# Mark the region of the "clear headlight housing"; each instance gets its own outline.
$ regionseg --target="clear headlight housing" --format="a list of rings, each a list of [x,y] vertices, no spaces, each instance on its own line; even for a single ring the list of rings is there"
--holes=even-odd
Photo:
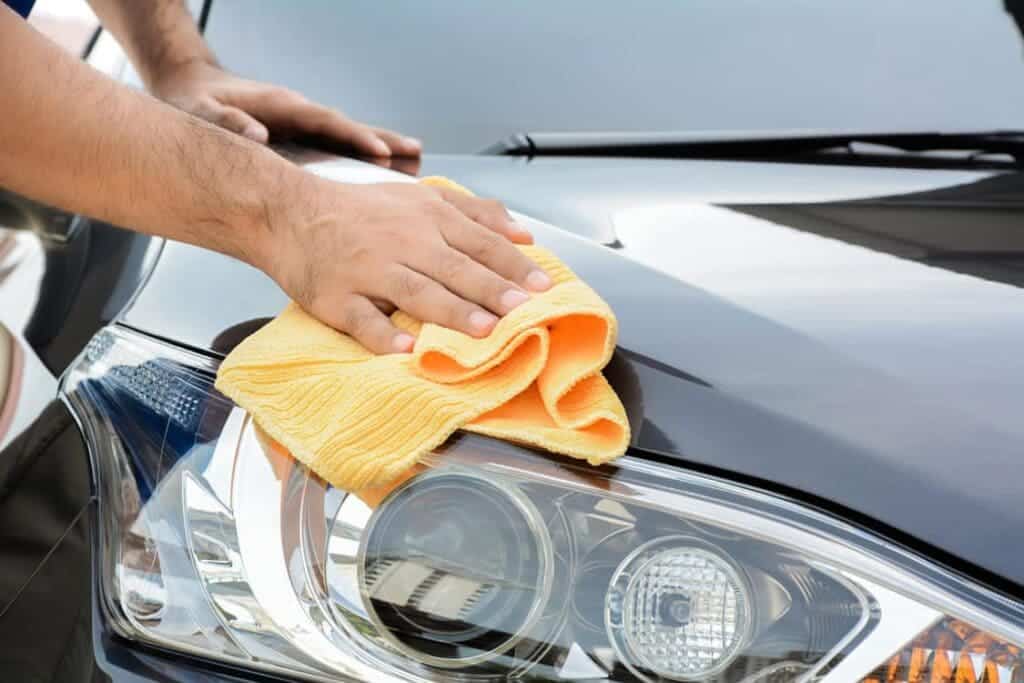
[[[1024,640],[1022,607],[848,525],[779,497],[631,457],[598,470],[481,437],[461,435],[390,486],[353,492],[335,489],[308,472],[212,386],[217,362],[114,326],[98,335],[65,377],[64,396],[79,420],[93,453],[101,510],[99,584],[104,615],[120,636],[205,658],[307,680],[456,681],[640,681],[927,680],[1018,681],[1024,676],[1019,647]]]

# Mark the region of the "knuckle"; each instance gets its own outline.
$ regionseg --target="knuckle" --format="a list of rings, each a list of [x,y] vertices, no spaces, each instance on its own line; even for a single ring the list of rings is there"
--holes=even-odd
[[[454,329],[464,328],[469,317],[470,312],[475,308],[468,302],[454,296],[442,306],[443,313],[442,318],[443,324],[447,327]]]
[[[306,103],[307,101],[305,97],[299,93],[293,90],[285,88],[270,90],[267,95],[291,105],[301,105]]]
[[[500,200],[488,199],[484,201],[484,205],[488,212],[490,214],[496,217],[504,217],[508,214],[505,206]]]
[[[422,211],[435,220],[441,222],[447,222],[451,215],[451,206],[441,200],[437,195],[427,194],[418,198]]]
[[[411,272],[397,273],[393,278],[392,285],[395,298],[400,301],[404,301],[419,298],[423,293],[426,287],[426,279],[414,276]]]
[[[376,139],[377,135],[370,127],[363,124],[355,123],[352,126],[354,134],[367,139]],[[340,118],[332,112],[327,112],[328,115],[344,123],[348,122]]]
[[[482,232],[479,237],[474,247],[473,254],[477,259],[486,262],[490,262],[496,257],[500,255],[502,244],[502,238],[494,232]]]
[[[439,274],[445,282],[452,282],[461,279],[466,272],[469,264],[468,257],[453,250],[448,250],[447,254],[440,259],[439,268]]]
[[[190,111],[193,115],[211,122],[216,122],[218,118],[222,115],[222,107],[215,101],[211,98],[205,97],[201,97],[190,103]]]
[[[502,295],[506,290],[513,287],[500,275],[484,266],[474,264],[466,281],[464,290],[470,299],[487,307],[493,307],[499,302]]]
[[[415,231],[409,229],[406,223],[383,226],[378,232],[382,256],[394,261],[401,261],[403,256],[412,252],[417,248],[418,236]]]
[[[463,211],[468,207],[472,208],[472,201],[468,201],[467,197],[461,193],[446,187],[438,187],[430,186],[430,190],[437,196],[447,203],[453,206],[458,210]]]
[[[415,253],[419,246],[420,241],[418,236],[407,231],[399,231],[391,238],[398,254],[408,254]]]
[[[345,331],[353,335],[364,335],[371,326],[372,318],[368,313],[357,306],[347,306],[342,313],[342,326]]]
[[[516,285],[502,277],[495,275],[489,279],[489,282],[486,288],[489,296],[489,301],[500,306],[501,298],[507,291],[514,289],[519,289]]]
[[[364,268],[368,266],[372,263],[374,256],[374,250],[368,245],[361,244],[357,245],[353,245],[350,250],[348,256],[349,261],[359,268]]]
[[[218,118],[217,123],[223,127],[231,129],[239,129],[243,127],[246,122],[244,118],[238,113],[233,111],[228,110],[221,113]]]

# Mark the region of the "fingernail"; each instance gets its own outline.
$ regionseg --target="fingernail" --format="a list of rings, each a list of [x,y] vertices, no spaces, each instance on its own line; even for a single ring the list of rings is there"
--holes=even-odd
[[[552,284],[550,277],[542,271],[538,270],[534,270],[527,276],[526,281],[529,288],[535,291],[543,291],[549,289]]]
[[[422,142],[415,138],[409,137],[405,137],[404,141],[407,146],[418,151],[422,149]]]
[[[509,311],[529,300],[529,295],[519,290],[512,289],[505,292],[501,297],[500,303],[505,311]]]
[[[511,238],[523,244],[533,244],[533,236],[531,232],[513,223]]]
[[[387,144],[382,141],[378,139],[374,142],[373,147],[375,154],[382,156],[391,156],[391,151]]]
[[[261,143],[266,142],[268,135],[266,129],[256,126],[249,126],[244,130],[243,135],[248,138]]]
[[[399,333],[393,338],[392,345],[395,352],[400,353],[406,353],[411,352],[415,343],[415,339],[411,335],[404,333]]]
[[[513,231],[520,234],[526,235],[530,235],[530,232],[513,217],[509,215],[508,219],[508,223]]]
[[[481,334],[487,334],[497,322],[497,317],[489,313],[481,311],[475,311],[469,315],[469,323],[474,332]]]

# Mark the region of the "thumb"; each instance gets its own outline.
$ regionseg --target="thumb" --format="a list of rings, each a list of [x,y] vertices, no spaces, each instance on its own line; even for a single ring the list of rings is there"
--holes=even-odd
[[[226,129],[262,144],[266,143],[270,137],[266,126],[250,115],[242,110],[231,106],[221,106],[213,122]]]

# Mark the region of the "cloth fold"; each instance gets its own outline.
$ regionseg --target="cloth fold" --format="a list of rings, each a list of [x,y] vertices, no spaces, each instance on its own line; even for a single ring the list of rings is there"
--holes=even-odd
[[[383,484],[395,479],[459,428],[602,464],[623,454],[629,441],[629,425],[621,402],[601,373],[614,351],[618,324],[609,306],[552,253],[538,246],[522,246],[522,250],[549,274],[555,284],[502,317],[488,338],[477,339],[450,329],[420,322],[398,311],[391,318],[396,325],[417,335],[412,354],[374,355],[353,339],[322,324],[292,302],[278,317],[238,345],[221,364],[215,387],[250,413],[259,426],[326,481],[347,491]]]

